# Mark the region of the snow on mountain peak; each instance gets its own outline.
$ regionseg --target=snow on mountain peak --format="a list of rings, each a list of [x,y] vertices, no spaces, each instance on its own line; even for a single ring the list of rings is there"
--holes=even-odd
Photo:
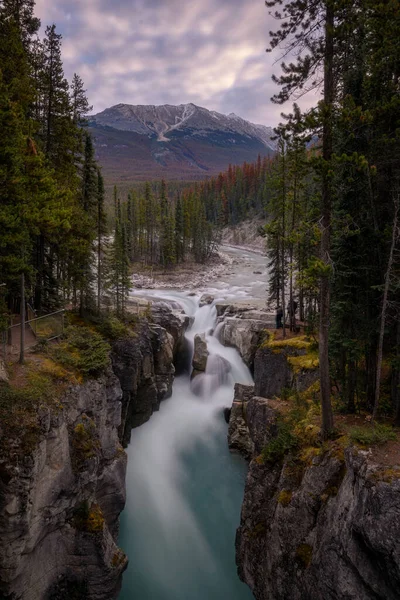
[[[269,139],[273,134],[272,128],[254,124],[241,118],[233,112],[228,115],[209,110],[191,103],[183,104],[176,106],[167,104],[158,106],[152,105],[130,105],[121,103],[107,109],[91,118],[100,125],[104,125],[118,129],[134,132],[152,137],[156,136],[159,142],[170,142],[168,135],[174,131],[184,132],[188,135],[204,136],[215,132],[240,135],[249,138],[254,138],[270,149],[275,150],[275,144]]]

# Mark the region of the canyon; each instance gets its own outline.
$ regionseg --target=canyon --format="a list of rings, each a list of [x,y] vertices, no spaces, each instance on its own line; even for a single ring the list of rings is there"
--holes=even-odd
[[[267,331],[274,327],[274,316],[265,306],[265,257],[245,250],[224,247],[229,259],[213,280],[185,290],[152,287],[138,289],[131,295],[131,311],[147,305],[147,318],[139,318],[134,336],[114,340],[107,367],[99,377],[69,387],[56,410],[43,406],[39,413],[40,436],[23,458],[16,439],[0,468],[0,534],[3,541],[0,556],[0,598],[18,600],[107,599],[151,598],[155,600],[178,600],[229,597],[238,600],[297,599],[395,599],[400,581],[398,468],[368,450],[334,442],[322,447],[315,442],[312,425],[303,426],[311,440],[300,456],[285,455],[274,461],[265,459],[266,450],[279,435],[280,414],[289,404],[282,396],[288,388],[301,395],[311,389],[318,378],[318,368],[311,362],[299,362],[309,350],[289,343],[271,347]]]

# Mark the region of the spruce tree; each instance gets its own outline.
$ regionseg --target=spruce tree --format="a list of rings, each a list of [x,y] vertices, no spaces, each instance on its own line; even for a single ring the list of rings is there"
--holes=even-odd
[[[320,373],[322,411],[322,434],[327,437],[333,429],[333,411],[332,413],[328,346],[330,299],[330,250],[332,193],[330,172],[333,150],[333,105],[335,98],[335,76],[338,72],[334,65],[337,4],[336,0],[320,0],[316,2],[296,0],[267,0],[266,5],[271,8],[278,7],[273,16],[282,21],[280,29],[270,33],[271,50],[285,45],[285,52],[296,54],[296,63],[282,64],[283,75],[273,78],[281,87],[280,92],[274,96],[273,101],[283,103],[293,97],[317,86],[321,81],[322,71],[323,99],[320,105],[320,121],[322,129],[321,184],[321,241],[320,298],[319,308],[320,312],[319,341]]]

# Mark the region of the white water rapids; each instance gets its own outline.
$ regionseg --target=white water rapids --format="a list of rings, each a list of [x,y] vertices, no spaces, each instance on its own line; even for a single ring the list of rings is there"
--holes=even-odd
[[[250,600],[253,596],[247,587],[238,580],[235,562],[235,532],[239,522],[247,466],[242,458],[230,454],[227,445],[227,427],[222,410],[232,405],[235,382],[252,384],[252,376],[236,350],[222,346],[214,333],[217,317],[215,305],[199,307],[199,297],[190,296],[186,293],[142,290],[143,294],[161,299],[179,302],[187,314],[195,318],[194,323],[186,335],[191,360],[195,333],[205,333],[209,354],[206,374],[198,375],[191,383],[189,372],[175,379],[172,396],[161,403],[160,411],[154,414],[149,422],[134,430],[128,451],[127,492],[127,504],[121,520],[120,544],[130,558],[129,566],[124,576],[120,600]]]

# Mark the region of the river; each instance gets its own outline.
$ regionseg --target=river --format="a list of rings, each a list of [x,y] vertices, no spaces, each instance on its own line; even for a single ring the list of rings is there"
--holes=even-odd
[[[207,290],[203,289],[195,296],[175,291],[142,290],[141,292],[161,299],[179,301],[187,314],[194,317],[194,324],[187,333],[189,352],[193,352],[193,341],[196,333],[205,333],[210,354],[205,375],[198,376],[192,384],[188,373],[175,378],[172,397],[163,402],[159,412],[153,415],[150,421],[134,431],[128,450],[127,503],[121,519],[120,544],[129,557],[129,566],[124,576],[120,600],[249,600],[253,597],[248,587],[241,583],[237,575],[235,561],[235,531],[239,523],[247,466],[244,460],[230,453],[227,444],[227,427],[223,415],[223,408],[232,405],[234,383],[252,383],[252,377],[236,350],[222,346],[213,334],[217,317],[215,305],[198,308],[201,292],[208,291],[220,299],[260,299],[265,292],[265,281],[253,272],[265,267],[265,258],[254,253],[229,248],[224,250],[236,259],[235,264],[222,280],[212,283]]]

